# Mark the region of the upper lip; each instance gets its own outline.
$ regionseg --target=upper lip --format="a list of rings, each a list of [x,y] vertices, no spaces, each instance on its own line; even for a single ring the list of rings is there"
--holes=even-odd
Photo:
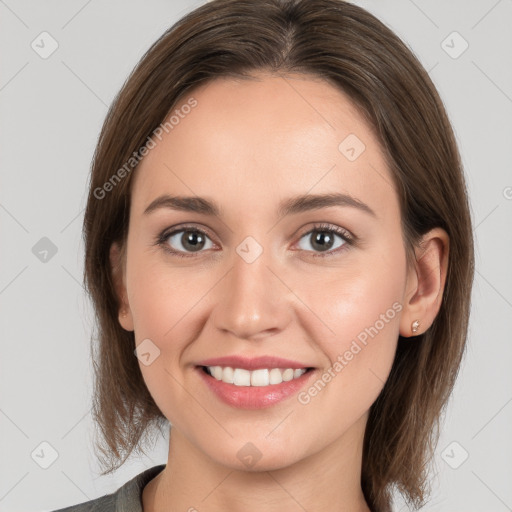
[[[232,356],[227,356],[207,359],[198,363],[197,366],[219,366],[245,369],[250,370],[274,368],[288,368],[295,369],[310,368],[311,366],[300,362],[273,356],[262,356],[251,358],[236,355]]]

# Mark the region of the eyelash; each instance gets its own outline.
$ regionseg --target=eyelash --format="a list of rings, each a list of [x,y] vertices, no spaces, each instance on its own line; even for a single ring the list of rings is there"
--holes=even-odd
[[[357,238],[344,229],[334,225],[325,223],[321,223],[313,226],[308,232],[302,233],[298,240],[314,232],[322,232],[333,233],[339,236],[345,242],[341,247],[324,252],[316,253],[313,251],[305,251],[311,253],[313,257],[318,257],[323,258],[335,256],[350,246],[355,245]],[[211,239],[207,232],[194,226],[190,226],[184,225],[170,231],[165,230],[156,237],[155,245],[161,246],[164,250],[173,256],[184,258],[195,257],[205,251],[199,251],[196,253],[187,253],[183,251],[178,251],[171,249],[167,243],[169,237],[178,233],[187,231],[199,233]]]

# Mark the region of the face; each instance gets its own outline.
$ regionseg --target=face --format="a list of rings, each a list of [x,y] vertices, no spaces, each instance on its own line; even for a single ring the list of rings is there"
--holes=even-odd
[[[259,74],[255,80],[217,79],[191,93],[197,102],[162,138],[141,162],[133,179],[130,217],[122,284],[128,314],[118,318],[125,329],[134,331],[138,350],[147,354],[139,363],[146,385],[163,414],[196,452],[209,461],[233,468],[247,467],[247,454],[259,459],[258,468],[274,469],[292,464],[362,436],[369,408],[378,396],[391,369],[399,333],[402,304],[406,301],[408,277],[397,193],[377,139],[344,92],[321,80],[303,75],[281,77]],[[157,200],[163,196],[201,198],[217,208],[206,208],[204,202]]]

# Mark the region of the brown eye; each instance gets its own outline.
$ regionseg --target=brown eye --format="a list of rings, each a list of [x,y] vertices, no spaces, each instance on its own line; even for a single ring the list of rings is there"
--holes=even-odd
[[[317,226],[303,235],[302,236],[298,244],[300,249],[319,254],[313,254],[316,256],[328,256],[333,255],[344,249],[344,246],[352,244],[352,238],[344,229],[329,225],[323,225],[321,226]],[[302,239],[307,242],[301,244]]]
[[[199,252],[204,249],[210,249],[213,245],[207,234],[201,230],[195,229],[183,229],[172,232],[164,236],[164,243],[170,247],[171,252],[179,253],[180,252]]]

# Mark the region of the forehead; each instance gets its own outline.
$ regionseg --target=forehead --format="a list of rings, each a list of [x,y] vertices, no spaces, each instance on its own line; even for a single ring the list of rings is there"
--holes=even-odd
[[[307,75],[268,75],[260,73],[253,79],[220,78],[201,86],[184,97],[173,109],[174,116],[172,127],[162,133],[162,140],[154,139],[157,145],[143,159],[136,171],[132,186],[134,207],[141,212],[153,198],[164,193],[214,197],[218,203],[228,199],[235,209],[245,193],[256,205],[268,207],[271,200],[306,193],[347,192],[379,207],[379,203],[398,199],[378,140],[348,96],[338,88],[321,79]],[[182,108],[192,99],[196,102],[194,108]]]

